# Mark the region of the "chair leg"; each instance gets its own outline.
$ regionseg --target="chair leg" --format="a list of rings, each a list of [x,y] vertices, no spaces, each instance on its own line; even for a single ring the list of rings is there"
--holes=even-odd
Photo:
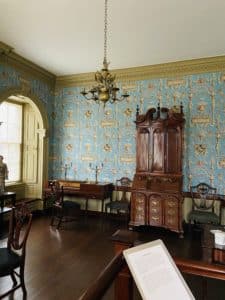
[[[50,226],[53,226],[54,222],[54,216],[52,216],[50,224]]]
[[[54,208],[52,208],[52,215],[50,224],[52,227],[54,223],[54,219],[55,215],[54,212]]]
[[[13,286],[16,286],[17,285],[17,281],[15,276],[13,272],[10,274],[10,275],[13,282]]]
[[[59,219],[58,226],[57,224],[57,229],[59,229],[62,222],[63,216],[60,216]]]
[[[21,267],[20,274],[21,285],[23,292],[23,299],[26,299],[27,293],[26,286],[25,288],[24,273],[24,267]]]
[[[208,293],[207,288],[208,290],[207,282],[207,278],[206,277],[202,277],[202,300],[208,299],[207,298],[207,291]]]

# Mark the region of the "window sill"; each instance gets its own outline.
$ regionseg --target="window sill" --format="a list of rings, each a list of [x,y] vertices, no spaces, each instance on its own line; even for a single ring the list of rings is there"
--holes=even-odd
[[[25,185],[25,183],[21,182],[9,182],[5,184],[6,188],[8,187],[17,186]]]

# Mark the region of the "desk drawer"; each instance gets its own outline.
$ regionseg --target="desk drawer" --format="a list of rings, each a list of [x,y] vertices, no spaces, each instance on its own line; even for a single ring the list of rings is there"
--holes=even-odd
[[[100,186],[92,184],[86,184],[81,186],[82,191],[87,192],[92,192],[94,193],[103,191],[105,190],[101,187],[103,186]]]

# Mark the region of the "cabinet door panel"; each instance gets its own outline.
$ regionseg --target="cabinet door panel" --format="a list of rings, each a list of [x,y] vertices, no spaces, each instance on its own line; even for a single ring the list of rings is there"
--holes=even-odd
[[[164,133],[162,128],[156,128],[153,130],[152,141],[153,152],[152,155],[152,172],[163,172],[164,170]]]
[[[137,171],[141,172],[142,171],[148,171],[149,169],[149,149],[150,145],[149,140],[150,135],[148,130],[144,128],[142,128],[138,130],[137,139],[137,145],[136,149],[137,153],[136,156],[137,168],[136,166]]]
[[[180,154],[180,130],[176,128],[172,127],[168,127],[166,131],[166,143],[165,147],[166,147],[165,153],[166,152],[165,160],[166,166],[166,170],[164,170],[168,173],[175,173],[180,172],[180,163],[181,159]]]

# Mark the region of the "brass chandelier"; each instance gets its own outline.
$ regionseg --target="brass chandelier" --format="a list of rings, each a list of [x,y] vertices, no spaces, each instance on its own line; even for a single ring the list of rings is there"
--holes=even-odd
[[[104,105],[108,102],[112,103],[123,100],[129,96],[126,92],[119,97],[118,98],[117,93],[120,89],[115,84],[116,75],[112,75],[108,69],[109,62],[107,62],[107,34],[108,24],[107,20],[108,12],[108,0],[105,0],[105,4],[104,25],[104,51],[103,68],[95,73],[95,80],[97,84],[89,90],[87,92],[85,89],[80,93],[88,100],[92,100],[98,103],[103,103]]]

